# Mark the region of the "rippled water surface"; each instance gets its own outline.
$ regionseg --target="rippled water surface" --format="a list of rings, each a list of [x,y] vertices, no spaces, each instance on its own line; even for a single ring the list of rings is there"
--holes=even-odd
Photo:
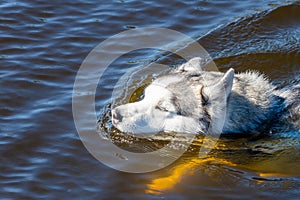
[[[298,199],[300,183],[300,156],[299,131],[283,129],[269,137],[257,138],[221,138],[213,151],[205,158],[198,158],[197,153],[201,144],[201,138],[195,142],[183,156],[167,168],[154,172],[142,174],[131,174],[117,171],[106,166],[95,159],[86,149],[80,139],[74,125],[72,113],[72,92],[76,74],[81,64],[90,51],[104,40],[124,30],[149,27],[169,28],[188,35],[200,43],[210,54],[222,72],[231,67],[239,72],[251,69],[258,70],[266,74],[275,83],[281,86],[300,82],[300,3],[296,1],[265,0],[261,1],[211,1],[207,0],[191,1],[138,1],[132,0],[104,1],[44,1],[0,0],[0,103],[0,199],[191,199]],[[159,63],[174,66],[183,61],[178,56],[152,49],[144,49],[128,53],[113,62],[105,72],[98,86],[96,97],[96,105],[97,113],[100,117],[100,131],[110,136],[115,143],[125,149],[138,150],[147,150],[160,147],[166,143],[162,140],[155,141],[139,140],[121,134],[110,127],[108,114],[112,91],[120,76],[134,67],[142,66],[146,63]],[[117,44],[111,43],[112,48],[129,45],[124,41]],[[138,82],[133,82],[128,88],[138,88],[142,84]],[[149,76],[144,76],[141,81],[145,84],[150,82]],[[142,91],[143,86],[133,98],[136,99]],[[107,58],[100,58],[99,63],[105,63]],[[112,55],[119,52],[111,51]],[[116,155],[123,159],[122,155]]]

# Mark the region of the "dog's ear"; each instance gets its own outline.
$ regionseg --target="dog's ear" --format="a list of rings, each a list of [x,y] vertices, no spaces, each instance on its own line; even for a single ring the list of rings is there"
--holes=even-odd
[[[226,109],[228,97],[230,94],[232,89],[234,76],[234,71],[233,69],[229,69],[219,81],[214,85],[208,86],[203,88],[203,94],[206,95],[208,104],[207,102],[207,110],[209,113],[211,117],[211,123],[209,132],[217,134],[222,132],[223,127],[224,123],[223,123],[226,118]]]
[[[230,68],[225,74],[221,80],[218,84],[222,84],[225,90],[225,91],[226,96],[227,98],[230,93],[232,89],[234,74],[234,69]]]
[[[221,80],[214,85],[212,86],[207,87],[205,92],[208,93],[211,98],[220,100],[220,98],[223,99],[222,97],[225,97],[225,101],[226,100],[230,93],[232,89],[234,76],[234,69],[230,68],[221,79]]]
[[[201,64],[201,58],[199,57],[195,57],[191,59],[187,62],[178,67],[177,72],[196,72],[203,71]]]
[[[217,87],[222,87],[224,88],[226,97],[228,97],[232,89],[234,76],[234,69],[232,68],[230,68],[225,74],[219,82],[218,81]]]

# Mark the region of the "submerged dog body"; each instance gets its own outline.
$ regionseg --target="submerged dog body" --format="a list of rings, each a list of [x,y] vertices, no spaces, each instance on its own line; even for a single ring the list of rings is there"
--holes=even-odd
[[[136,133],[176,132],[187,133],[210,133],[214,134],[229,133],[255,133],[267,129],[279,119],[284,120],[288,118],[287,116],[292,114],[295,119],[299,119],[300,107],[300,85],[296,85],[289,89],[284,89],[278,90],[262,75],[256,72],[250,72],[235,74],[233,69],[229,69],[226,73],[206,71],[202,69],[200,58],[194,58],[169,73],[171,74],[159,78],[152,82],[145,90],[143,100],[119,106],[112,110],[112,119],[113,125],[123,132]]]

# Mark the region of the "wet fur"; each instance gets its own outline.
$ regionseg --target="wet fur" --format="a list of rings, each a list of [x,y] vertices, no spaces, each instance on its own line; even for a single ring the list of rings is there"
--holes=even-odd
[[[167,121],[162,127],[155,127],[155,124],[148,127],[150,132],[161,131],[170,131],[206,133],[209,132],[219,134],[240,134],[244,133],[251,134],[270,130],[273,124],[282,121],[298,121],[300,110],[300,86],[296,85],[291,87],[278,90],[264,75],[254,71],[250,71],[243,73],[235,74],[233,69],[228,70],[227,73],[203,71],[200,58],[194,58],[170,72],[170,74],[159,78],[152,83],[148,88],[159,85],[166,89],[166,92],[152,101],[148,101],[146,104],[142,101],[136,104],[124,105],[118,107],[112,111],[113,120],[113,124],[122,131],[137,133],[135,127],[139,112],[150,112],[142,117],[147,118],[143,122],[147,125],[147,119],[152,119],[150,115],[154,113],[162,111],[161,117]],[[166,108],[159,108],[162,101],[171,106],[171,111],[162,110]],[[147,94],[150,99],[158,94],[154,90]],[[130,111],[138,105],[140,110],[133,113]],[[129,119],[126,123],[116,119],[118,117],[124,119]],[[183,121],[180,128],[178,124],[180,120]],[[148,108],[143,110],[139,107],[148,107]],[[155,88],[159,91],[161,89]],[[163,112],[170,112],[165,114]]]

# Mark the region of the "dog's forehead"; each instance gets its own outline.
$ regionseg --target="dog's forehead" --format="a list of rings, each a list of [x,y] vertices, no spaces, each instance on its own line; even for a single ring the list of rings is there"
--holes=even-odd
[[[178,76],[164,76],[157,79],[148,86],[145,90],[145,95],[147,96],[151,95],[152,96],[157,96],[155,97],[163,96],[167,97],[171,95],[172,92],[169,87],[170,85],[175,84],[181,81],[182,79]]]
[[[166,98],[171,97],[172,95],[171,91],[168,90],[165,86],[157,84],[152,83],[152,84],[149,85],[145,90],[145,98],[149,99],[149,98],[153,100],[158,99],[163,97]]]

